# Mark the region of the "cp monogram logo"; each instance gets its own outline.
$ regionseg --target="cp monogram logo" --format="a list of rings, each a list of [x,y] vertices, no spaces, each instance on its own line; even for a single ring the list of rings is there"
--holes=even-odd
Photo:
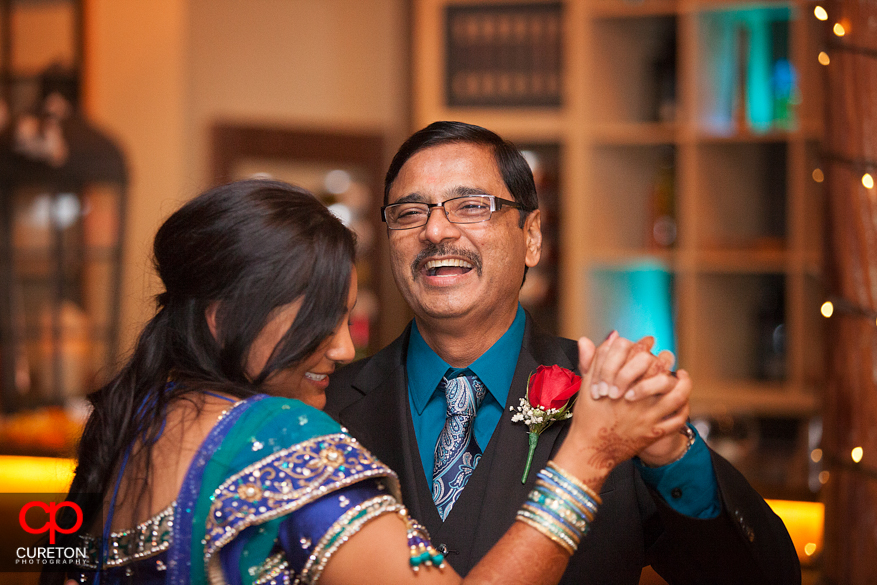
[[[32,534],[37,534],[49,531],[49,540],[50,544],[54,545],[56,532],[64,534],[70,534],[77,530],[82,524],[83,520],[82,510],[76,503],[65,501],[58,504],[51,502],[47,503],[39,501],[33,501],[24,505],[20,511],[19,516],[19,522],[23,530]],[[34,528],[28,525],[26,519],[26,512],[33,507],[39,507],[47,513],[49,518],[44,525],[38,528]],[[70,528],[63,528],[58,525],[56,519],[57,511],[65,507],[70,507],[75,511],[77,520],[74,526]]]

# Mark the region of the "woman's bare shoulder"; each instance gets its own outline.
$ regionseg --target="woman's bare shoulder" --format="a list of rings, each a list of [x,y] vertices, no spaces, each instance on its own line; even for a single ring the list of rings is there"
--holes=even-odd
[[[198,392],[190,392],[176,398],[168,405],[161,433],[150,449],[145,449],[142,443],[136,445],[126,465],[120,485],[113,516],[113,530],[129,528],[143,522],[164,510],[175,501],[192,460],[216,423],[239,400],[231,396]]]

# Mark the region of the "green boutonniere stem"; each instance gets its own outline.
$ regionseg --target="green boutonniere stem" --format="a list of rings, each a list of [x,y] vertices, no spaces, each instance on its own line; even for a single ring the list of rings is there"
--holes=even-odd
[[[528,432],[528,438],[529,446],[527,459],[524,472],[522,479],[522,484],[526,483],[531,465],[536,446],[539,438],[539,433],[535,432]]]

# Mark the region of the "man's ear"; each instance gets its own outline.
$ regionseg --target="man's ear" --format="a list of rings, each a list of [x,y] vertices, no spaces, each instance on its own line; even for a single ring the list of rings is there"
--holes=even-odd
[[[205,310],[205,318],[210,332],[214,339],[218,342],[217,312],[219,307],[219,301],[212,301]]]
[[[528,267],[533,267],[537,265],[541,257],[542,245],[541,220],[541,211],[537,209],[529,213],[525,220],[523,228],[525,239],[526,248],[525,265]]]

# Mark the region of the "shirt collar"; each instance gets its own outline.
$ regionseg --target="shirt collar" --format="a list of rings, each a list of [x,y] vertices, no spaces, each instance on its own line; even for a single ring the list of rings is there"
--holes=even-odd
[[[468,366],[486,387],[488,391],[504,408],[522,344],[525,326],[525,313],[519,303],[514,321],[501,338],[474,362]],[[410,393],[413,405],[418,414],[422,413],[442,378],[451,366],[430,348],[421,335],[415,321],[412,325],[407,355],[407,367]]]

